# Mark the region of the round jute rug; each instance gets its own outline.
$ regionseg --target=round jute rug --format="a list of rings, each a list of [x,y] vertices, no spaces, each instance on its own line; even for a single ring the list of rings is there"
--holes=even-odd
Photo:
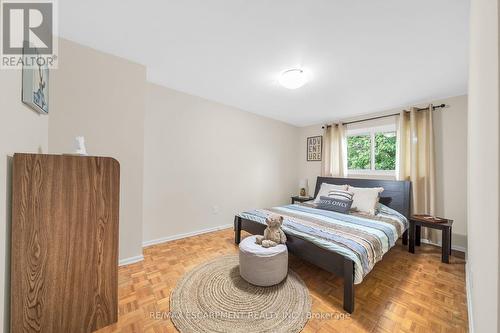
[[[232,255],[217,258],[198,266],[186,274],[178,283],[171,295],[170,302],[171,319],[178,330],[183,333],[228,332],[242,332],[246,333],[257,332],[289,333],[301,331],[307,322],[311,308],[311,302],[308,290],[304,283],[297,274],[290,270],[286,279],[278,285],[267,287],[259,287],[250,284],[240,277],[238,257]]]

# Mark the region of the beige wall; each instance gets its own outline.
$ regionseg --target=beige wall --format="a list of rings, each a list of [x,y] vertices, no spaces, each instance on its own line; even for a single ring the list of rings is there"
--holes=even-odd
[[[297,154],[296,137],[299,129],[292,126],[197,97],[178,92],[148,83],[147,94],[145,129],[144,208],[143,238],[146,242],[233,223],[235,213],[245,209],[289,203],[290,195],[297,192],[298,185],[296,159]]]
[[[8,308],[10,285],[10,204],[11,170],[7,157],[15,152],[47,152],[48,116],[40,115],[21,103],[21,72],[17,70],[1,70],[0,75],[0,174],[0,221],[2,221],[0,229],[0,330],[8,332],[8,322],[9,315]]]
[[[500,160],[499,145],[500,120],[499,113],[499,16],[499,2],[495,0],[473,0],[471,4],[470,41],[469,104],[468,123],[469,127],[468,146],[468,171],[469,175],[468,192],[468,246],[467,281],[469,301],[472,309],[469,314],[471,319],[471,331],[476,333],[489,332],[499,332],[500,326],[498,319],[500,310],[499,299],[499,263],[500,259],[499,248],[500,189],[499,180]]]
[[[436,168],[436,215],[443,216],[454,220],[452,244],[461,248],[467,248],[467,132],[467,96],[460,96],[458,97],[436,101],[435,104],[445,103],[451,107],[435,112],[434,124],[435,144]],[[432,241],[436,242],[439,240],[434,237]],[[436,236],[437,232],[432,235]]]
[[[88,154],[115,157],[121,164],[120,222],[120,259],[142,255],[142,211],[144,124],[145,83],[146,77],[145,67],[120,58],[97,51],[66,40],[59,40],[59,69],[51,71],[51,84],[52,100],[49,129],[49,152],[54,153],[69,153],[74,151],[74,137],[80,135],[85,136]]]
[[[435,105],[444,103],[450,106],[444,110],[435,111],[436,166],[437,180],[437,208],[437,214],[454,220],[452,241],[455,248],[465,249],[467,244],[466,238],[467,230],[466,226],[467,214],[466,210],[467,184],[467,96],[458,96],[451,98],[433,101]],[[306,162],[306,138],[310,136],[322,135],[322,124],[299,128],[298,144],[299,148],[299,159],[298,163],[299,173],[299,178],[308,178],[310,194],[314,194],[316,178],[321,172],[321,162]],[[379,114],[391,114],[401,111],[398,109],[384,111]],[[437,238],[433,237],[432,242],[438,242]],[[377,177],[381,178],[392,178],[390,177]]]

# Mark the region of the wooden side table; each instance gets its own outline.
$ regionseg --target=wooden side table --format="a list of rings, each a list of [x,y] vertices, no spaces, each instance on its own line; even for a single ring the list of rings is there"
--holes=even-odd
[[[452,228],[453,220],[441,218],[433,219],[428,216],[424,215],[412,215],[409,220],[410,224],[409,247],[409,252],[415,253],[415,245],[420,246],[421,232],[421,227],[423,226],[429,228],[437,229],[442,231],[442,263],[449,263],[449,256],[451,253],[451,240]],[[437,219],[441,222],[436,222]]]
[[[294,204],[295,202],[299,202],[301,203],[315,199],[312,197],[292,196],[291,199],[291,203]]]

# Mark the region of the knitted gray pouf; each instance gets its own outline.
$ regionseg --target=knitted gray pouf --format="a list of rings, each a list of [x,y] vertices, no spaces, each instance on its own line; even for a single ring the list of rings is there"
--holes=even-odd
[[[241,277],[251,284],[258,286],[271,286],[279,283],[285,279],[288,271],[288,253],[286,245],[280,244],[274,247],[265,248],[255,243],[256,236],[251,236],[241,240],[239,247],[239,268]]]

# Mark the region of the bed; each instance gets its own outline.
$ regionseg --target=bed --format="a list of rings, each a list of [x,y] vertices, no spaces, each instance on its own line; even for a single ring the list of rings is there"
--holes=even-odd
[[[309,204],[289,205],[267,209],[258,209],[240,213],[235,216],[234,226],[235,234],[235,243],[239,244],[241,237],[241,229],[253,234],[262,234],[265,228],[265,217],[269,214],[279,214],[284,216],[283,229],[287,236],[287,247],[291,253],[336,275],[344,278],[344,292],[343,309],[349,313],[354,312],[354,284],[360,283],[387,251],[395,245],[398,238],[402,236],[403,244],[407,244],[408,236],[408,220],[410,209],[410,199],[411,183],[407,181],[376,180],[322,177],[318,177],[315,190],[315,198],[322,183],[341,185],[346,184],[357,187],[383,187],[384,189],[380,196],[379,212],[376,217],[369,217],[357,214],[344,214],[318,209]]]

